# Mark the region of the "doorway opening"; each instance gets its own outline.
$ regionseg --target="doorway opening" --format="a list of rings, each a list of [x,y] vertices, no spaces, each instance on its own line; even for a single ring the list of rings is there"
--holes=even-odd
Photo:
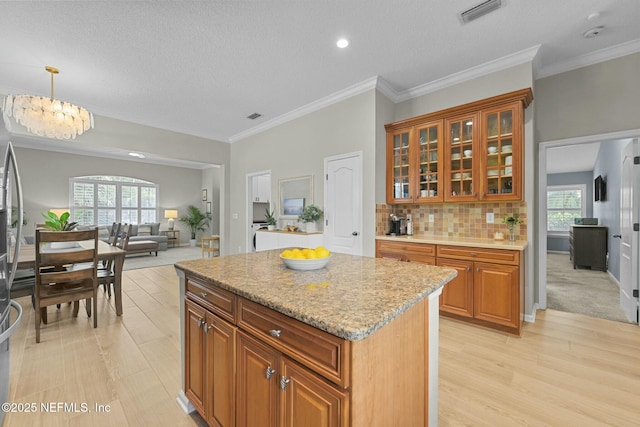
[[[563,311],[581,312],[577,308],[584,305],[582,313],[594,317],[602,317],[620,321],[628,321],[620,305],[619,241],[613,236],[619,234],[620,224],[620,194],[621,178],[620,167],[609,169],[610,178],[607,192],[611,197],[610,203],[595,201],[593,189],[595,175],[600,175],[602,164],[615,162],[619,165],[621,148],[640,134],[640,130],[635,130],[539,143],[538,188],[538,246],[538,309],[553,308]],[[549,232],[549,222],[553,222],[553,215],[550,214],[547,190],[549,186],[563,184],[558,178],[570,178],[570,172],[550,169],[554,159],[561,158],[566,165],[571,167],[575,159],[563,151],[573,147],[584,153],[594,143],[601,143],[600,152],[611,157],[606,161],[599,160],[591,170],[585,172],[588,179],[583,178],[584,184],[589,184],[589,189],[584,193],[585,201],[590,208],[585,217],[598,218],[598,223],[607,227],[608,265],[605,272],[592,271],[581,268],[574,269],[570,254],[568,233],[565,233],[566,246],[558,245],[558,241],[563,238],[562,233],[552,236]],[[607,297],[610,308],[600,307],[598,297],[590,297],[586,287],[580,285],[588,285],[595,291],[608,290]],[[636,251],[634,263],[636,269],[640,260]],[[604,310],[607,314],[602,314],[600,310]],[[611,156],[618,156],[613,161]],[[575,289],[571,291],[572,282]],[[549,172],[557,172],[553,176]],[[565,172],[564,176],[557,173]],[[566,304],[561,301],[564,297]]]

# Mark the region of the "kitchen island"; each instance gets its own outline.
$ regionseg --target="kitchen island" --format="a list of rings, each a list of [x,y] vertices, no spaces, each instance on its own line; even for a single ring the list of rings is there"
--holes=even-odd
[[[180,280],[183,386],[177,400],[186,411],[197,409],[210,425],[283,425],[354,426],[437,425],[438,297],[444,285],[457,275],[454,269],[334,253],[327,267],[313,271],[288,270],[279,258],[279,250],[256,253],[180,262],[175,265]]]

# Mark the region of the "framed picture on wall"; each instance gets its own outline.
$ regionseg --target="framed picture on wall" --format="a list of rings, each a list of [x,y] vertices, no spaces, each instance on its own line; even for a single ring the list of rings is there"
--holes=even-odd
[[[207,214],[211,214],[212,212],[212,204],[211,202],[207,202],[206,205],[206,212]]]
[[[208,197],[207,196],[207,189],[203,189],[202,192],[202,201],[207,201]]]

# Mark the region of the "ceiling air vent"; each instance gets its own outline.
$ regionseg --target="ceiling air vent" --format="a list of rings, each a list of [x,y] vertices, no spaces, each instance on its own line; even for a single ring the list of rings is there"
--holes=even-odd
[[[460,13],[459,16],[460,20],[465,24],[477,19],[485,15],[498,9],[502,6],[502,0],[488,0]]]
[[[246,117],[249,119],[254,120],[262,116],[262,115],[258,113],[254,113]]]

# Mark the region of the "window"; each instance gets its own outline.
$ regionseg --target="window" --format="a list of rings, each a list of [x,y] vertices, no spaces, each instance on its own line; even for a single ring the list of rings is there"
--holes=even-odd
[[[158,185],[134,178],[113,176],[86,176],[72,178],[70,195],[71,217],[81,225],[110,225],[114,222],[137,224],[157,222],[157,201]]]
[[[551,186],[547,187],[547,232],[550,234],[568,234],[570,226],[574,223],[574,219],[586,216],[586,185],[573,185],[571,186]]]

